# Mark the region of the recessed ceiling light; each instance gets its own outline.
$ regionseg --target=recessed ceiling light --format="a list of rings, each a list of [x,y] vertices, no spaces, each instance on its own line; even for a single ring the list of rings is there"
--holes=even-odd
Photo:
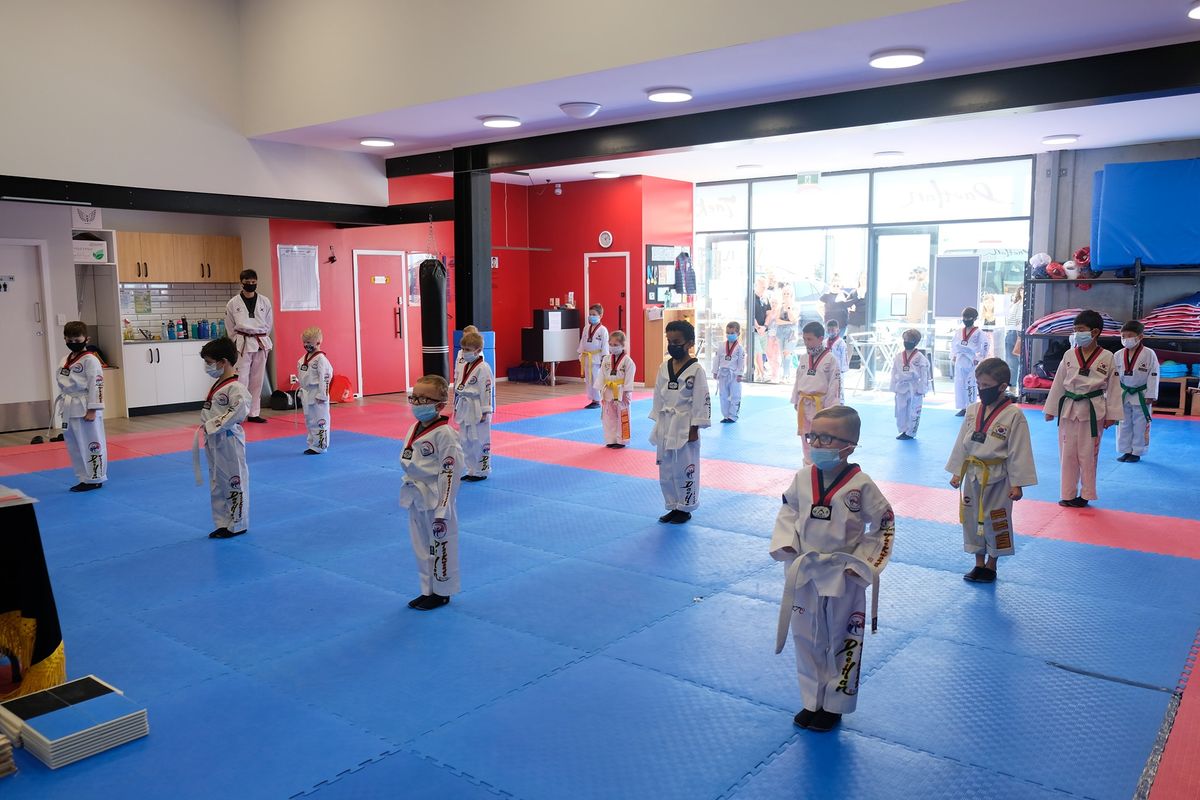
[[[567,116],[577,119],[586,119],[590,118],[599,112],[602,107],[599,103],[589,102],[567,102],[559,105],[560,110]]]
[[[621,177],[620,173],[612,171],[596,171],[592,173],[594,178],[601,179],[613,179]]]
[[[1188,13],[1188,17],[1195,20],[1200,20],[1200,0],[1197,0],[1192,3]]]
[[[360,145],[368,147],[385,148],[395,146],[395,141],[385,138],[371,137],[360,139]]]
[[[1076,143],[1079,138],[1079,134],[1055,134],[1043,137],[1042,144],[1047,145],[1064,145]]]
[[[904,151],[891,150],[886,151],[879,151],[874,153],[874,157],[879,160],[894,161],[903,159],[905,155]]]
[[[877,51],[869,56],[869,66],[880,69],[898,69],[912,67],[925,62],[925,51],[917,48],[895,48]]]
[[[763,169],[763,165],[759,164],[742,164],[735,167],[739,171],[758,171]]]
[[[519,118],[511,116],[501,116],[496,115],[480,117],[480,120],[486,128],[513,128],[518,127],[522,124]]]
[[[680,87],[660,87],[647,90],[647,96],[650,101],[662,103],[678,103],[690,101],[694,98],[691,90]]]

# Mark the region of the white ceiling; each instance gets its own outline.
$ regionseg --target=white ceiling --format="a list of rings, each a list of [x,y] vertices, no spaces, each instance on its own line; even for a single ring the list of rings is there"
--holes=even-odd
[[[1041,144],[1043,136],[1060,133],[1080,134],[1080,140],[1069,149],[1093,149],[1149,142],[1200,138],[1200,96],[1192,95],[1052,111],[919,121],[900,126],[882,126],[828,131],[724,144],[688,151],[531,170],[527,176],[497,175],[496,179],[513,183],[563,182],[592,179],[592,171],[609,170],[628,175],[640,174],[685,181],[699,182],[790,174],[811,171],[822,172],[1022,155],[1059,149]],[[903,159],[886,161],[875,158],[874,152],[899,150],[905,153]],[[736,169],[743,164],[760,164],[762,169],[746,171]]]
[[[662,60],[652,59],[630,66],[270,134],[263,139],[341,150],[363,150],[357,140],[363,136],[382,136],[396,140],[398,146],[381,154],[388,156],[699,111],[909,81],[1161,44],[1200,39],[1200,23],[1186,18],[1189,0],[966,0],[933,9]],[[900,149],[916,152],[925,142],[921,133],[910,130],[889,144],[878,146],[873,132],[840,133],[832,143],[824,133],[802,142],[813,151],[807,154],[793,143],[779,143],[781,161],[820,161],[813,168],[831,169],[862,165],[861,150]],[[1013,128],[1003,136],[973,125],[964,131],[965,143],[950,136],[938,139],[939,156],[925,152],[914,160],[924,161],[979,157],[1040,149],[1041,122],[1038,130]],[[867,56],[876,49],[901,46],[921,46],[928,52],[925,65],[897,72],[874,70],[866,65]],[[657,85],[684,85],[696,93],[694,102],[666,107],[645,101],[644,90]],[[565,117],[556,106],[565,101],[595,101],[605,107],[596,117],[583,123]],[[490,114],[516,115],[525,121],[521,129],[495,132],[482,128],[477,117]],[[478,55],[484,69],[488,58],[502,58],[506,47],[539,47],[536,42],[497,41],[495,53]],[[689,154],[707,177],[716,173],[719,157]],[[1161,131],[1150,126],[1136,140],[1179,136],[1165,119]],[[588,40],[586,16],[580,16],[579,46],[603,46]],[[1005,150],[975,153],[971,143]],[[670,24],[649,14],[642,24]],[[632,172],[627,162],[620,171]]]

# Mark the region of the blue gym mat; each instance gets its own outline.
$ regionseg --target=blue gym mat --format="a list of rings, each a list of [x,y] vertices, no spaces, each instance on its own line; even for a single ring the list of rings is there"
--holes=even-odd
[[[33,495],[56,591],[71,677],[95,672],[149,707],[150,737],[53,772],[18,749],[19,774],[0,783],[5,800],[252,797],[379,798],[997,798],[1128,798],[1138,782],[1200,622],[1200,561],[1022,536],[995,586],[965,585],[960,526],[899,518],[892,562],[881,578],[879,634],[866,637],[860,706],[832,735],[799,731],[791,720],[800,703],[791,644],[773,654],[783,568],[766,553],[780,499],[705,488],[692,524],[660,526],[661,496],[655,480],[496,456],[488,482],[462,486],[458,505],[464,591],[446,608],[426,615],[404,607],[419,592],[405,515],[397,506],[399,441],[336,431],[329,455],[305,458],[301,436],[251,445],[251,534],[226,542],[211,542],[207,492],[192,483],[190,453],[115,462],[105,490],[73,496],[68,469],[4,477]],[[1131,511],[1191,513],[1184,489],[1167,484],[1148,494],[1158,472],[1200,443],[1200,425],[1156,427],[1155,463],[1102,465],[1102,504],[1124,500]],[[737,426],[717,425],[704,437],[705,456],[791,468],[800,452],[788,410],[775,398],[753,398]],[[868,471],[888,480],[944,486],[945,438],[958,428],[949,413],[929,413],[917,443],[872,438],[861,458]],[[582,410],[503,425],[510,430],[596,442],[600,418]],[[1034,422],[1042,479],[1054,496],[1057,473],[1042,466],[1054,429]],[[890,426],[890,407],[863,408],[865,424]]]

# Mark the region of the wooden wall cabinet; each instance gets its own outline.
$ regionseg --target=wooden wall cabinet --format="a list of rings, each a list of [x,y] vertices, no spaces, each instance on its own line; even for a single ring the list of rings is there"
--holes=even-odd
[[[155,233],[117,231],[117,241],[119,281],[126,283],[142,282],[169,283],[236,283],[243,264],[240,237],[232,236]]]

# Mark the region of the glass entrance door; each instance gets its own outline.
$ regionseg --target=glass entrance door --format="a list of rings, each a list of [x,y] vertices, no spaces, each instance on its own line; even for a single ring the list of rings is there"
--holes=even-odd
[[[698,234],[695,238],[695,264],[697,283],[696,308],[697,341],[696,356],[707,370],[711,368],[712,355],[725,339],[725,327],[731,321],[738,321],[742,330],[742,342],[752,361],[754,357],[751,330],[748,319],[749,255],[749,236],[745,234]]]

